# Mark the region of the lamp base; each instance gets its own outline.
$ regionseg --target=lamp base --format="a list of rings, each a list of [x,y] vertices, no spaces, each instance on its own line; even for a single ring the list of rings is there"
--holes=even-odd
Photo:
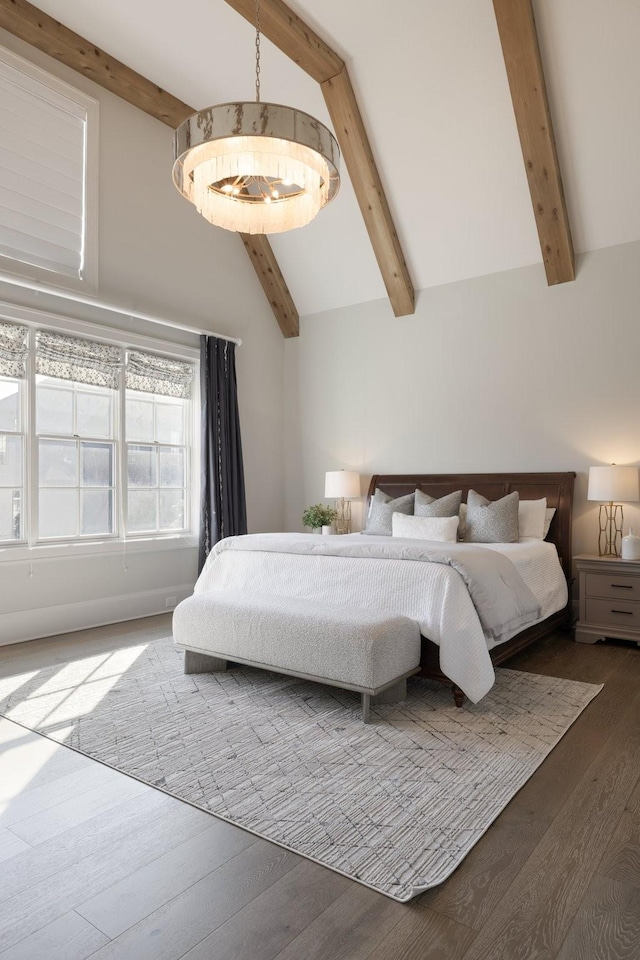
[[[335,500],[334,506],[337,512],[336,518],[334,522],[336,534],[347,534],[351,533],[351,501],[340,498]]]
[[[601,504],[599,510],[599,538],[598,543],[600,556],[619,557],[622,539],[623,521],[623,505],[610,502],[606,504]]]

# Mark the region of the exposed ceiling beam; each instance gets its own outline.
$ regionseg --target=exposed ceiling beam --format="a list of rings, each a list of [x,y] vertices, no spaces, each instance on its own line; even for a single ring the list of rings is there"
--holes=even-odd
[[[354,92],[344,63],[330,47],[281,0],[262,0],[260,10],[261,32],[306,72],[320,83],[335,130],[393,310],[396,316],[412,314],[416,307],[414,290]],[[255,26],[255,0],[225,0],[228,4]]]
[[[169,126],[176,127],[188,116],[194,112],[192,108],[163,90],[46,14],[25,0],[0,0],[0,26],[21,39],[32,45]]]
[[[24,0],[0,0],[0,26],[58,61],[75,70],[134,106],[171,127],[175,128],[197,110],[176,98]],[[277,321],[285,337],[298,336],[298,314],[266,235],[251,237],[251,252],[245,243],[251,262],[266,293]]]
[[[494,7],[511,94],[547,279],[549,285],[575,280],[575,264],[573,246],[552,125],[538,40],[531,0],[493,0]]]
[[[345,66],[340,73],[322,83],[322,91],[341,147],[360,208],[395,316],[403,316],[413,314],[415,310],[415,294],[407,266],[366,133],[355,95]]]
[[[292,298],[279,270],[272,248],[263,235],[240,234],[242,241],[249,256],[285,338],[299,337],[299,316]]]

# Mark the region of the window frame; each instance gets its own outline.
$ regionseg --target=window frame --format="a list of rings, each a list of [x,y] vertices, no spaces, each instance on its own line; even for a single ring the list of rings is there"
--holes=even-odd
[[[127,539],[135,539],[151,536],[166,536],[172,533],[184,535],[191,530],[192,518],[196,516],[193,510],[193,498],[189,493],[193,493],[194,478],[192,461],[195,447],[193,436],[195,418],[193,414],[193,396],[184,408],[184,444],[176,444],[158,441],[128,440],[126,425],[126,406],[129,393],[142,393],[125,387],[123,391],[124,425],[122,454],[121,458],[123,481],[122,489],[123,497],[122,517],[123,521],[123,532]],[[128,477],[129,450],[131,446],[147,446],[155,448],[158,461],[156,487],[145,487],[141,489],[157,489],[159,494],[161,488],[159,482],[159,448],[184,449],[185,489],[184,515],[185,523],[183,528],[173,531],[129,531],[128,496],[129,492]],[[157,429],[157,405],[159,394],[146,394],[153,398],[154,412],[154,437]],[[196,369],[194,382],[197,374]]]
[[[38,374],[34,372],[33,429],[31,453],[32,474],[35,482],[30,486],[33,520],[32,530],[37,531],[36,544],[45,544],[63,542],[73,543],[99,539],[103,540],[118,539],[121,533],[119,520],[122,491],[119,485],[120,472],[119,461],[122,455],[118,434],[119,420],[120,390],[114,390],[111,399],[110,427],[112,431],[108,437],[100,437],[75,433],[57,433],[53,431],[37,432],[38,425],[38,408],[37,404]],[[108,487],[88,487],[92,489],[112,490],[113,496],[111,516],[113,526],[113,533],[83,534],[81,530],[82,506],[82,490],[87,488],[82,484],[82,444],[109,444],[113,450],[112,485]],[[43,489],[66,489],[78,491],[78,534],[71,536],[44,537],[40,528],[40,494]],[[77,450],[77,461],[78,473],[76,486],[40,484],[40,441],[49,441],[75,442]],[[80,384],[75,381],[58,381],[54,378],[47,378],[56,380],[56,384],[48,389],[61,390],[67,389],[73,391],[73,418],[72,429],[76,430],[78,415],[77,398],[79,393],[95,393],[100,396],[100,390],[89,384]],[[58,382],[69,384],[69,387],[58,386]]]
[[[22,456],[21,473],[22,477],[21,490],[21,538],[10,540],[0,540],[1,545],[15,546],[26,545],[29,541],[29,533],[31,528],[28,507],[28,498],[27,494],[29,487],[27,472],[29,460],[29,453],[28,449],[29,441],[28,400],[28,377],[24,379],[8,377],[1,377],[0,382],[9,381],[16,379],[18,385],[19,405],[19,429],[12,431],[0,429],[0,435],[8,437],[16,436],[22,438]]]
[[[200,456],[197,429],[200,405],[199,376],[199,348],[182,343],[162,340],[113,328],[0,302],[0,319],[29,327],[29,347],[26,382],[23,386],[25,401],[23,411],[26,439],[24,456],[26,461],[24,477],[25,499],[23,532],[25,539],[18,541],[0,541],[0,563],[5,560],[29,559],[36,555],[70,556],[100,552],[121,552],[126,545],[126,550],[171,549],[178,546],[197,546],[198,534],[194,526],[198,517]],[[126,388],[124,384],[124,362],[122,381],[115,400],[116,489],[115,523],[117,532],[113,535],[86,535],[75,538],[40,538],[38,528],[38,436],[36,432],[36,406],[35,335],[37,328],[115,345],[122,349],[123,359],[127,349],[141,350],[194,364],[191,396],[187,405],[185,431],[188,478],[186,489],[185,515],[188,524],[183,530],[146,532],[127,534],[125,525],[126,485]]]
[[[99,199],[99,101],[0,44],[0,59],[13,68],[50,89],[54,95],[62,96],[76,104],[85,111],[83,207],[83,231],[80,275],[78,277],[48,269],[0,254],[0,273],[78,292],[94,294],[98,287],[98,221]]]

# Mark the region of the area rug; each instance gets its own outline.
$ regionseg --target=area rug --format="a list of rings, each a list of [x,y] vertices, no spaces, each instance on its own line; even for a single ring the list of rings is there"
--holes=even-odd
[[[446,880],[596,694],[601,686],[500,669],[493,690],[478,704],[455,708],[448,689],[431,681],[410,678],[406,702],[373,707],[371,724],[362,724],[359,697],[354,693],[248,668],[217,674],[183,675],[183,657],[168,638],[0,680],[0,714],[42,734],[403,902]]]

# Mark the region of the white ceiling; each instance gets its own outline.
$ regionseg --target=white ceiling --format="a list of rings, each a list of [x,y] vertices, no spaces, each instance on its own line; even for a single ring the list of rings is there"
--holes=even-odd
[[[491,0],[288,0],[291,7],[346,61],[416,290],[541,261],[540,254]],[[579,252],[640,239],[640,194],[637,158],[640,148],[640,56],[640,3],[633,0],[533,0],[575,248]],[[38,7],[195,108],[254,97],[254,29],[222,0],[108,0],[35,0]],[[301,316],[385,296],[385,291],[344,165],[339,197],[306,228],[270,239]],[[263,38],[261,79],[263,99],[300,107],[331,126],[319,86]]]

